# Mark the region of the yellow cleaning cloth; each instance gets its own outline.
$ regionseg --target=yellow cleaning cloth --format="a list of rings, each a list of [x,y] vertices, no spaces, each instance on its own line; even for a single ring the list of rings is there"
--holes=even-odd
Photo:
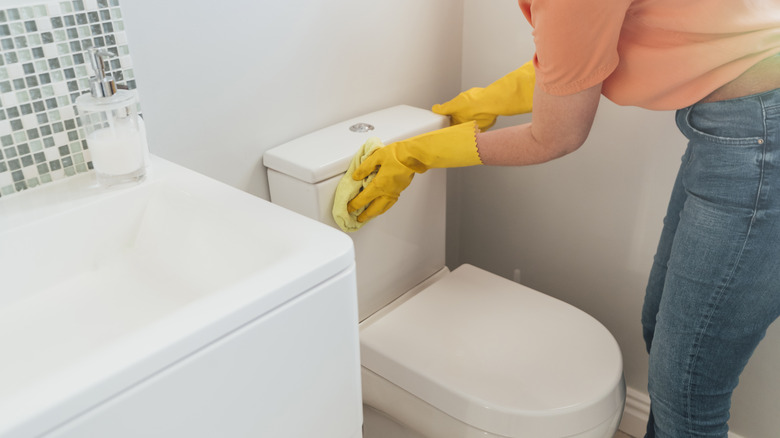
[[[357,218],[365,208],[363,208],[350,214],[347,209],[347,204],[351,200],[365,187],[369,184],[375,175],[375,172],[371,174],[365,179],[360,181],[356,181],[352,179],[352,174],[363,161],[375,150],[384,146],[380,139],[375,137],[371,137],[365,142],[354,156],[346,173],[341,180],[338,185],[335,192],[332,214],[335,221],[342,230],[346,232],[353,232],[359,229],[364,223],[358,222]]]

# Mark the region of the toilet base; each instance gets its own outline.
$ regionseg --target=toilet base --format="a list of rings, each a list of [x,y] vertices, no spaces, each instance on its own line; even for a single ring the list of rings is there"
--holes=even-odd
[[[361,367],[363,390],[364,438],[508,438],[503,436],[490,433],[467,424],[443,412],[363,367]],[[622,408],[593,428],[567,437],[542,437],[536,436],[527,438],[612,438],[617,431],[623,412]]]
[[[363,438],[427,438],[422,435],[412,430],[401,424],[396,420],[377,410],[370,406],[363,404]]]

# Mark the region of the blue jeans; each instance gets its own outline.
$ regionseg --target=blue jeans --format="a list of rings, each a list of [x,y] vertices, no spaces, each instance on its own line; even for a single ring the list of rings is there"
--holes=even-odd
[[[780,93],[780,89],[756,95],[720,102],[699,104],[677,111],[677,125],[689,141],[674,187],[648,284],[642,316],[643,331],[649,355],[649,387],[651,411],[646,438],[727,437],[730,400],[740,374],[769,326],[780,314]]]

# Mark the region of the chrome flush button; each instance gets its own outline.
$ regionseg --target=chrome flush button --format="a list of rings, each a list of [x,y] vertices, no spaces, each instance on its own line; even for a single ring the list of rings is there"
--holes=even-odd
[[[350,126],[349,130],[353,132],[359,133],[363,133],[371,131],[375,129],[372,125],[365,123],[358,123],[351,126]]]

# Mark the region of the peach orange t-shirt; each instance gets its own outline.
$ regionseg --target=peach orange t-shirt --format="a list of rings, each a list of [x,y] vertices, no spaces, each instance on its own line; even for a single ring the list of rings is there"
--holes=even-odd
[[[677,109],[691,105],[737,77],[756,63],[780,52],[780,0],[519,0],[520,7],[534,29],[533,34],[536,47],[535,63],[537,72],[537,81],[545,92],[555,95],[572,94],[602,82],[602,93],[615,103],[661,110]]]

